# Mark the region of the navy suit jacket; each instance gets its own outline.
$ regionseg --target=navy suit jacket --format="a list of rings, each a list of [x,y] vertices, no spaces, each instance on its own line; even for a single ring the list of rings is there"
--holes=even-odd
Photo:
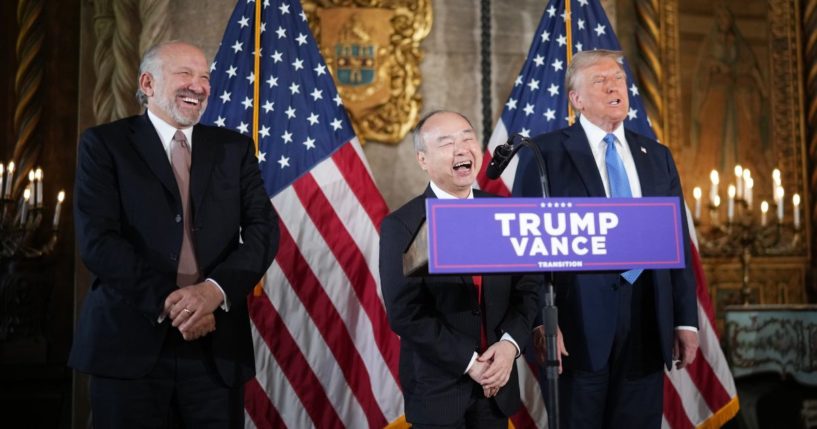
[[[405,402],[406,417],[409,422],[420,424],[450,424],[463,416],[470,400],[475,384],[465,371],[475,351],[479,349],[481,312],[472,276],[454,275],[430,275],[408,278],[403,275],[402,257],[425,219],[425,199],[436,197],[429,186],[426,191],[386,217],[382,222],[380,246],[380,270],[382,291],[391,327],[401,338],[401,349],[399,374]],[[536,310],[536,285],[519,286],[507,275],[484,275],[483,280],[483,292],[487,342],[489,346],[499,340],[507,332],[523,350],[529,338]],[[494,398],[501,411],[510,417],[521,404],[515,364],[509,380]],[[476,190],[475,197],[491,197],[492,195]]]
[[[565,345],[570,355],[564,364],[582,370],[598,371],[606,364],[612,348],[616,325],[617,312],[615,287],[618,283],[620,272],[562,272],[555,274],[556,303],[559,307],[559,324],[564,336]],[[538,136],[533,139],[546,161],[550,197],[606,197],[604,185],[583,128],[578,121],[573,126]],[[639,279],[654,290],[655,317],[663,361],[667,368],[671,365],[675,326],[698,326],[696,284],[692,273],[688,232],[686,228],[686,211],[681,209],[686,269],[645,270]],[[677,196],[684,202],[676,166],[668,148],[644,136],[625,130],[626,139],[635,162],[643,196]],[[541,189],[537,165],[530,156],[527,161],[520,163],[513,191],[514,196],[541,197]]]
[[[146,375],[154,367],[170,325],[169,320],[157,323],[165,298],[176,289],[176,273],[183,232],[182,207],[177,184],[168,158],[154,126],[145,114],[87,129],[80,138],[74,200],[77,241],[81,258],[94,277],[82,308],[69,361],[70,367],[94,375],[122,378],[137,378]],[[255,373],[246,298],[249,292],[267,269],[277,251],[278,233],[277,218],[264,189],[252,143],[249,138],[225,129],[197,125],[193,128],[190,190],[194,247],[202,276],[216,280],[224,291],[230,304],[229,312],[216,309],[216,330],[204,338],[222,379],[229,385],[244,382]]]

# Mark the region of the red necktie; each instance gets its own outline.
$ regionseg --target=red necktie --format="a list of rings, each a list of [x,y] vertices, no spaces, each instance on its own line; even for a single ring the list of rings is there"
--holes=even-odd
[[[472,278],[474,285],[476,289],[480,311],[480,352],[484,352],[487,348],[487,336],[485,326],[485,314],[484,307],[482,304],[482,275],[473,275]]]
[[[177,221],[183,220],[183,238],[177,271],[177,285],[183,287],[197,283],[199,279],[199,269],[196,259],[192,241],[189,189],[191,158],[190,147],[185,136],[181,130],[177,130],[171,142],[171,163],[180,193],[183,211],[181,219],[177,216]]]

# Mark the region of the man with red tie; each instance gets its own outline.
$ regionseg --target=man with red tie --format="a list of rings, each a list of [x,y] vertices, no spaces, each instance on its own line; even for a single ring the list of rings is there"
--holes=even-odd
[[[77,243],[81,258],[94,277],[82,308],[69,361],[70,367],[91,375],[90,394],[95,428],[167,427],[170,420],[186,427],[230,428],[243,426],[243,385],[255,372],[246,297],[271,263],[277,248],[277,218],[262,183],[252,139],[229,130],[198,124],[210,93],[209,66],[202,50],[185,42],[167,42],[147,50],[140,66],[138,97],[146,108],[146,113],[88,129],[80,137],[74,199]]]
[[[435,111],[421,119],[414,132],[414,144],[418,162],[428,175],[430,183],[424,192],[385,218],[381,226],[380,265],[382,291],[391,327],[401,338],[400,379],[404,394],[406,419],[416,428],[507,428],[507,420],[521,405],[515,362],[528,341],[537,306],[535,286],[519,287],[509,275],[460,276],[444,275],[404,276],[402,266],[403,255],[425,219],[425,198],[455,199],[485,198],[494,196],[471,188],[482,162],[482,149],[471,123],[462,114],[446,111]]]

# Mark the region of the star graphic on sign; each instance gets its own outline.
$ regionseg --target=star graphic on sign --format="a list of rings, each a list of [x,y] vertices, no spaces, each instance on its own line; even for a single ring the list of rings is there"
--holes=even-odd
[[[583,44],[582,46],[581,42],[578,42],[575,46],[577,52],[581,52],[583,49]]]
[[[524,113],[525,111],[526,116],[528,116],[534,113],[534,105],[530,104],[531,103],[526,103],[525,107],[523,109]]]
[[[289,119],[296,117],[296,110],[291,106],[289,106],[285,113]]]
[[[594,31],[595,31],[597,36],[601,36],[601,35],[605,34],[605,29],[607,28],[599,23],[595,28]]]
[[[557,39],[557,41],[560,47],[566,45],[566,38],[564,35],[560,35]]]
[[[293,95],[297,93],[300,93],[299,89],[299,85],[293,82],[290,86],[289,88],[291,92],[292,96]]]
[[[333,101],[337,104],[335,105],[339,106],[342,104],[342,100],[339,94],[338,95],[337,93],[333,99]]]
[[[277,63],[282,61],[282,53],[276,50],[271,56],[271,57],[274,61],[274,63]]]
[[[320,64],[313,69],[316,73],[318,77],[319,76],[326,74],[326,69],[325,65],[321,64]]]
[[[245,134],[248,133],[248,124],[247,124],[242,121],[237,128],[238,131]]]
[[[255,77],[254,72],[252,72],[245,78],[248,80],[249,84],[253,84],[254,83]]]
[[[583,30],[585,25],[585,21],[583,19],[579,19],[577,22],[577,25],[579,30]]]
[[[307,117],[307,121],[311,124],[309,125],[314,125],[318,123],[319,123],[319,116],[313,112],[312,112],[308,118]]]
[[[221,116],[218,116],[218,117],[214,123],[217,126],[221,127],[225,127],[225,118]]]
[[[627,114],[629,120],[631,120],[637,118],[637,110],[633,109],[634,108],[629,108],[629,110]]]
[[[211,64],[210,69],[211,74],[216,69],[216,65],[217,61],[215,61]]]
[[[269,100],[267,100],[263,106],[265,113],[268,113],[274,110],[273,105],[274,107],[274,103]]]
[[[241,28],[247,27],[249,22],[248,18],[244,16],[242,16],[242,17],[238,22]]]
[[[241,104],[245,107],[245,110],[251,107],[252,107],[253,103],[252,99],[248,97],[245,97],[244,102],[243,100]]]
[[[533,91],[539,89],[539,81],[534,79],[533,79],[526,85],[530,87],[530,91]]]
[[[290,143],[294,140],[292,138],[293,134],[291,132],[287,131],[285,131],[283,135],[281,137],[283,140],[285,144]]]
[[[633,97],[639,95],[639,92],[637,86],[633,83],[629,89]]]
[[[305,34],[301,33],[298,34],[300,35],[296,38],[296,42],[297,40],[299,46],[303,45],[307,43],[307,37]]]
[[[259,163],[267,161],[266,160],[266,152],[261,152],[259,151],[258,157],[258,161]]]
[[[530,136],[530,130],[526,128],[522,128],[519,133],[522,136],[526,138],[529,138]]]
[[[311,138],[312,137],[307,137],[307,138],[303,143],[307,150],[316,148],[315,147],[315,139]]]
[[[555,72],[563,69],[563,60],[562,62],[559,58],[555,59],[553,63],[551,64]]]
[[[548,90],[551,96],[555,96],[558,95],[559,91],[559,86],[555,84],[551,84]]]
[[[519,75],[518,75],[515,81],[514,86],[517,86],[523,83],[523,79],[521,74]]]
[[[296,71],[302,69],[303,69],[303,60],[302,60],[299,58],[297,58],[292,64],[292,65]]]
[[[270,128],[267,126],[262,126],[260,130],[259,131],[259,135],[262,137],[269,137],[270,133]]]
[[[330,124],[335,131],[342,129],[342,122],[339,118],[335,118]]]
[[[541,38],[541,42],[543,43],[549,41],[550,33],[546,31],[543,31],[540,36]]]
[[[231,65],[226,72],[230,78],[235,77],[237,73],[237,69],[236,67]]]
[[[282,170],[285,167],[289,167],[289,157],[286,157],[282,155],[280,159],[277,161],[280,165]]]
[[[512,98],[510,98],[506,104],[506,106],[509,110],[513,110],[516,109],[517,105],[517,100]]]
[[[228,92],[225,90],[219,98],[221,99],[223,103],[226,103],[231,101],[231,97],[230,99],[231,94],[232,93]]]
[[[540,66],[544,64],[544,57],[540,56],[542,55],[537,55],[533,60],[537,67]]]
[[[276,32],[278,39],[280,39],[286,37],[286,30],[282,27],[280,25],[276,31]]]
[[[316,101],[320,99],[322,99],[322,90],[315,88],[310,95],[312,96],[314,101]]]
[[[550,108],[549,107],[543,115],[548,121],[551,121],[555,119],[555,110],[554,110]]]
[[[284,3],[279,7],[279,11],[280,9],[282,15],[289,14],[290,12],[289,8],[290,8],[289,4],[285,3]]]
[[[266,81],[269,85],[270,88],[272,88],[278,85],[277,81],[278,81],[277,77],[270,75],[269,79]]]
[[[238,52],[243,50],[242,45],[244,45],[240,42],[236,41],[232,48],[234,51],[234,53],[238,53]]]
[[[551,5],[552,6],[548,9],[547,10],[548,16],[552,18],[553,17],[555,16],[556,12],[556,11],[555,7]]]

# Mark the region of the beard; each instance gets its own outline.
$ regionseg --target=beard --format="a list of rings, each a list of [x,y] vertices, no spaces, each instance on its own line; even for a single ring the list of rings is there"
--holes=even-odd
[[[155,102],[158,107],[163,110],[177,123],[183,127],[189,127],[197,124],[206,109],[207,103],[207,98],[203,98],[201,94],[186,90],[180,90],[175,93],[173,98],[163,96],[159,95],[155,98]],[[198,99],[200,104],[198,111],[183,111],[176,102],[176,97],[188,97]],[[156,92],[158,94],[165,94],[160,84]]]

